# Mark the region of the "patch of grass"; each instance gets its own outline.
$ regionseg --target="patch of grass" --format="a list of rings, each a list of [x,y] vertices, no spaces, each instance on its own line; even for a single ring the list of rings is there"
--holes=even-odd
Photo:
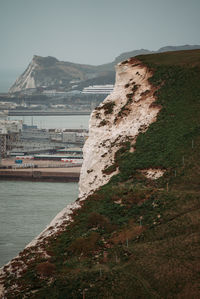
[[[170,66],[174,66],[176,65],[190,68],[196,66],[200,67],[200,50],[196,49],[198,50],[194,50],[172,51],[163,53],[151,54],[137,56],[138,59],[149,66],[161,65]]]
[[[115,164],[114,164],[110,166],[109,166],[102,171],[102,173],[109,175],[110,174],[114,172],[115,170],[116,172],[117,166],[116,162]]]
[[[46,276],[53,276],[54,273],[56,269],[55,265],[49,262],[45,262],[37,264],[37,272],[39,275]]]
[[[97,243],[100,237],[98,233],[96,232],[92,232],[89,236],[85,237],[80,237],[73,241],[71,244],[68,249],[71,253],[77,255],[81,254],[86,255],[90,254],[98,248],[98,244]]]

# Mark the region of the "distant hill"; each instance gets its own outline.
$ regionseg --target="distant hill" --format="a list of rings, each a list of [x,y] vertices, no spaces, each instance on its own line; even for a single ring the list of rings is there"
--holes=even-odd
[[[200,49],[200,45],[184,45],[182,46],[168,46],[161,48],[157,51],[152,51],[145,49],[135,50],[128,52],[123,53],[116,57],[115,60],[110,63],[105,64],[97,66],[81,64],[76,64],[76,63],[60,61],[53,57],[47,56],[49,57],[34,56],[32,60],[23,74],[19,76],[15,82],[8,91],[11,93],[20,92],[24,90],[31,89],[42,88],[46,89],[67,90],[71,90],[74,88],[81,90],[83,87],[94,84],[110,84],[114,83],[115,79],[115,71],[114,66],[118,63],[130,57],[134,57],[138,55],[157,53],[172,51],[185,50]]]
[[[40,87],[52,89],[65,88],[70,88],[70,82],[75,80],[82,81],[90,79],[99,76],[98,68],[94,66],[78,64],[67,62],[60,61],[53,57],[47,56],[49,57],[34,56],[27,68],[21,76],[20,75],[14,84],[10,89],[9,92],[16,92],[21,91],[27,89],[34,89]]]
[[[136,57],[134,56],[149,54],[173,51],[190,50],[196,49],[200,49],[200,45],[184,45],[180,46],[169,46],[163,47],[156,51],[152,51],[145,49],[134,50],[129,52],[125,52],[116,57],[114,61],[110,63],[101,65],[98,67],[102,70],[113,70],[115,65],[120,62],[125,60],[131,57]]]

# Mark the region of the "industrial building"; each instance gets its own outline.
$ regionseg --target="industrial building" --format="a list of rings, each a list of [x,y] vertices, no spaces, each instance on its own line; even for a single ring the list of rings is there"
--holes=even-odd
[[[18,141],[20,139],[20,135],[22,130],[22,121],[9,121],[4,119],[0,119],[0,161],[2,157],[6,157],[8,155],[12,148],[14,143]]]
[[[82,94],[109,94],[113,91],[114,87],[114,85],[108,84],[106,85],[95,85],[87,87],[86,87],[82,90]]]

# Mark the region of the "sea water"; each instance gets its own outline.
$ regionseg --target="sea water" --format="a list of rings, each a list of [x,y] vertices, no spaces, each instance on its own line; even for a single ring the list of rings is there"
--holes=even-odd
[[[8,181],[0,181],[0,266],[2,266],[15,256],[34,238],[47,226],[56,215],[59,212],[68,204],[74,202],[78,196],[78,183],[58,183],[36,182]]]

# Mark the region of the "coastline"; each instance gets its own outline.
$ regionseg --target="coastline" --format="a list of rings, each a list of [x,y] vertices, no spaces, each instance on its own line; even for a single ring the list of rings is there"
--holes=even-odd
[[[33,169],[0,169],[0,180],[13,180],[30,181],[37,182],[41,181],[45,182],[77,182],[79,181],[80,173],[80,167],[73,167],[71,168],[37,168],[37,170]]]

